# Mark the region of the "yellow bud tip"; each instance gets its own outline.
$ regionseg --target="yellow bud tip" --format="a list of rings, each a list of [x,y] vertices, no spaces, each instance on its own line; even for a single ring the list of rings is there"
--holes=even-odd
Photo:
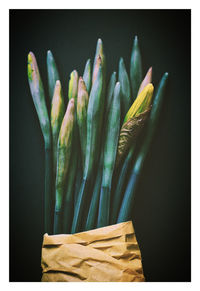
[[[36,60],[34,54],[31,52],[29,52],[28,57],[28,77],[29,81],[32,81],[33,79],[33,72],[35,71],[36,67]]]
[[[82,89],[86,90],[86,86],[84,81],[82,77],[79,78],[78,90],[82,90]]]
[[[34,52],[29,52],[28,57],[28,62],[30,65],[33,61],[33,60],[35,57],[33,53]]]
[[[55,84],[54,91],[54,95],[56,95],[56,96],[60,94],[61,90],[61,85],[60,80],[57,80]]]
[[[154,88],[152,84],[153,83],[149,83],[149,84],[145,86],[145,87],[137,97],[136,99],[130,108],[125,117],[124,121],[125,123],[128,119],[133,117],[145,110],[150,106],[151,101],[153,93]]]
[[[74,98],[71,98],[69,101],[65,115],[63,119],[61,127],[59,136],[59,140],[60,146],[66,145],[67,139],[66,141],[67,136],[69,133],[69,126],[68,128],[69,123],[73,122],[74,118],[75,105],[74,104]]]

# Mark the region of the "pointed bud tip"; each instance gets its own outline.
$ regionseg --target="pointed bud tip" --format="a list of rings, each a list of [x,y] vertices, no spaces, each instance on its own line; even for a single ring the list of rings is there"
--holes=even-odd
[[[138,45],[138,37],[137,34],[134,38],[133,44],[135,44],[133,45],[137,47]]]
[[[57,80],[56,82],[56,86],[60,86],[61,85],[60,80]]]
[[[28,62],[31,63],[33,59],[34,58],[35,58],[34,54],[31,50],[28,54]]]
[[[116,82],[115,87],[115,92],[119,93],[120,91],[120,82],[118,82],[120,81]]]
[[[70,74],[70,78],[72,78],[72,75],[73,77],[76,73],[76,70],[73,70]]]
[[[78,74],[77,70],[73,70],[70,75],[71,77],[73,74],[74,78],[76,76],[78,76]]]

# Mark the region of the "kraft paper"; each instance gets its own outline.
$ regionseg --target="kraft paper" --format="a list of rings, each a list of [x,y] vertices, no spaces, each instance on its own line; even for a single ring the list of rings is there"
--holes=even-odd
[[[88,231],[72,234],[51,235],[45,234],[43,240],[41,264],[43,272],[42,279],[43,282],[141,282],[145,281],[142,265],[141,254],[136,238],[133,226],[132,221],[121,223]]]

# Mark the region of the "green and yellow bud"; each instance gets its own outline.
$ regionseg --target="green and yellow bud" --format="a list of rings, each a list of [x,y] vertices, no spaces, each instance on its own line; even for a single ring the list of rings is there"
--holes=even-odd
[[[67,146],[70,140],[70,143],[72,138],[72,133],[75,117],[75,102],[74,98],[71,98],[69,101],[65,115],[62,122],[60,131],[59,136],[59,147]]]
[[[61,84],[59,80],[57,80],[55,86],[52,102],[51,111],[51,126],[52,130],[53,148],[53,165],[54,175],[56,174],[57,154],[57,146],[58,138],[62,121],[64,116],[65,110],[65,106],[63,97],[62,92]]]
[[[58,80],[57,79],[55,86],[52,102],[51,111],[51,124],[53,128],[55,124],[58,120],[62,122],[62,119],[64,115],[64,109],[65,107],[63,98],[62,94],[62,90],[60,81]]]
[[[69,100],[73,98],[74,98],[75,104],[77,103],[77,99],[78,83],[78,72],[75,70],[73,70],[70,75],[69,86],[68,94],[68,98]]]
[[[57,162],[56,183],[56,202],[55,207],[58,212],[61,209],[62,201],[63,200],[66,177],[69,167],[70,159],[72,148],[72,143],[73,133],[75,121],[75,102],[73,98],[69,101],[65,115],[63,119],[60,131],[58,140],[57,153]]]
[[[102,65],[102,60],[100,55],[97,56],[99,57],[97,57],[93,72],[92,84],[93,82],[93,85],[97,77],[100,65]]]
[[[135,117],[146,110],[148,110],[151,104],[154,88],[152,84],[148,84],[138,96],[127,113],[124,120],[124,123],[128,121],[131,118]]]
[[[29,81],[32,81],[35,89],[36,88],[37,88],[41,82],[40,77],[39,71],[36,59],[33,53],[31,51],[28,55],[28,77]],[[32,92],[32,89],[31,90]]]
[[[98,66],[98,59],[100,55],[101,58],[101,63],[102,67],[103,79],[105,80],[106,64],[106,60],[103,48],[103,43],[101,39],[99,38],[97,42],[96,51],[95,55],[93,68],[92,83],[93,84],[96,78],[97,71],[96,66]]]
[[[51,146],[50,131],[50,123],[47,109],[46,104],[44,90],[37,63],[36,59],[33,53],[31,51],[28,55],[28,62],[27,67],[28,79],[31,93],[32,97],[38,116],[41,128],[44,138],[45,143],[45,147],[48,148]]]
[[[78,123],[80,139],[82,156],[82,162],[84,166],[84,164],[86,151],[87,135],[87,110],[89,98],[85,83],[82,77],[80,77],[79,80],[78,90],[77,105],[77,123]]]

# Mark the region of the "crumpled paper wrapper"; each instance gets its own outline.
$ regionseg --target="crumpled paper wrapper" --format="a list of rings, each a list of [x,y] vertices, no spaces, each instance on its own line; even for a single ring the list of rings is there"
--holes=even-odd
[[[84,232],[73,234],[49,235],[45,233],[43,240],[41,264],[43,272],[42,279],[43,282],[141,282],[145,281],[143,271],[140,250],[136,238],[133,226],[132,221],[121,223]]]

